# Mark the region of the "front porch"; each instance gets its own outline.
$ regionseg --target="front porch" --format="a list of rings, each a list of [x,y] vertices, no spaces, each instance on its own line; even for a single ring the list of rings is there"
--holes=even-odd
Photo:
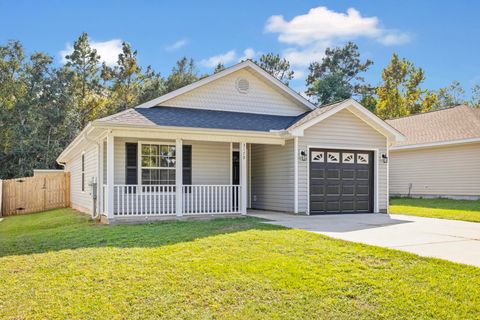
[[[117,221],[151,220],[196,217],[218,215],[246,215],[251,201],[251,181],[250,152],[253,144],[263,144],[284,145],[284,139],[252,137],[206,136],[185,135],[171,140],[172,136],[164,133],[155,134],[147,131],[135,133],[114,131],[106,134],[99,145],[99,181],[98,208],[104,219],[111,223]]]

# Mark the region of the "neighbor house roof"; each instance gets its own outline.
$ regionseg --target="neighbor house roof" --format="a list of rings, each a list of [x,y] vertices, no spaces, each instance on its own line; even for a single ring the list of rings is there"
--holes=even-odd
[[[480,138],[480,111],[464,105],[454,107],[395,119],[385,121],[388,123],[406,136],[406,141],[397,141],[395,147],[402,147],[460,141],[459,142],[471,139]]]
[[[115,125],[165,126],[184,127],[192,128],[221,129],[257,131],[263,131],[282,130],[287,128],[305,115],[306,113],[299,116],[283,116],[235,112],[185,108],[167,107],[140,108],[131,109],[94,121],[96,124]]]

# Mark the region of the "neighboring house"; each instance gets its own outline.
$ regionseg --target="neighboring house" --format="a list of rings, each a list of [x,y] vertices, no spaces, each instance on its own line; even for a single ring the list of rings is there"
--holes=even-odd
[[[353,100],[347,100],[318,108],[250,61],[246,61],[132,109],[91,122],[57,159],[71,174],[71,206],[85,212],[92,212],[94,202],[91,194],[98,190],[96,205],[109,222],[127,219],[214,214],[246,213],[249,208],[307,214],[322,213],[385,212],[388,207],[388,145],[403,138],[401,134]]]
[[[461,105],[456,107],[386,121],[401,132],[408,138],[404,141],[396,142],[390,153],[390,194],[394,196],[433,197],[443,197],[463,199],[480,199],[480,110]]]

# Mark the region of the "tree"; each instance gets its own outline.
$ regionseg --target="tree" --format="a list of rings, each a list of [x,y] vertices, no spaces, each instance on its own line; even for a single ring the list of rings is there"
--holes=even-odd
[[[425,79],[424,71],[420,68],[415,67],[413,63],[405,59],[400,59],[397,54],[394,54],[390,63],[382,72],[382,82],[377,89],[378,100],[377,105],[377,114],[384,119],[388,119],[428,111],[434,106],[438,99],[435,93],[423,90],[420,86]]]
[[[69,69],[72,73],[72,95],[74,99],[75,110],[77,114],[78,126],[73,130],[76,132],[85,126],[87,122],[105,113],[102,109],[106,105],[104,89],[101,83],[100,70],[101,72],[100,57],[96,50],[90,46],[88,34],[83,32],[80,37],[74,43],[73,48],[73,52],[65,57],[67,61],[65,67]]]
[[[476,84],[472,89],[472,94],[470,102],[471,107],[478,108],[480,108],[480,85]]]
[[[267,54],[263,54],[258,61],[258,65],[267,72],[288,86],[290,80],[292,80],[294,76],[294,71],[290,69],[290,63],[285,58],[281,58],[278,54],[269,53]]]
[[[216,66],[214,70],[214,74],[218,73],[219,72],[224,70],[225,68],[224,64],[220,62],[216,65]]]
[[[0,149],[0,178],[9,178],[30,175],[34,168],[52,168],[56,166],[55,159],[64,147],[69,135],[69,128],[65,126],[65,121],[69,104],[64,98],[69,96],[63,93],[64,80],[60,79],[58,70],[52,67],[53,57],[37,51],[26,60],[23,48],[19,42],[12,42],[5,46],[0,47],[0,93]]]
[[[458,105],[466,103],[465,92],[461,85],[459,81],[453,81],[448,87],[440,88],[437,93],[438,99],[434,107],[436,109],[440,109]]]
[[[375,90],[366,84],[364,79],[360,74],[366,71],[374,62],[368,59],[364,62],[361,62],[360,55],[357,44],[350,42],[341,48],[327,48],[325,52],[325,57],[319,62],[314,62],[309,65],[309,74],[306,81],[307,87],[306,95],[316,98],[317,102],[321,104],[329,103],[368,93]]]
[[[196,81],[199,79],[196,69],[195,60],[184,57],[182,59],[178,60],[170,75],[167,79],[165,83],[165,93],[173,91],[179,88],[183,87]]]

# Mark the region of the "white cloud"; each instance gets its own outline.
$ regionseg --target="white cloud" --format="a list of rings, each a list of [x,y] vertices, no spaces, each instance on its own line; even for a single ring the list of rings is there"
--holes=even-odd
[[[243,57],[239,58],[239,61],[250,59],[254,59],[258,54],[253,48],[248,48],[246,49],[245,49],[243,53],[244,53]]]
[[[216,55],[206,59],[200,60],[200,64],[206,67],[210,67],[212,68],[216,66],[218,63],[227,64],[236,60],[237,56],[235,50],[231,50],[223,54]]]
[[[188,42],[188,40],[186,39],[181,39],[171,44],[166,46],[165,49],[168,51],[175,51],[185,46]]]
[[[411,38],[408,34],[404,33],[396,33],[392,32],[387,34],[386,34],[378,39],[378,41],[387,46],[395,45],[399,45],[407,43],[411,40]]]
[[[282,54],[285,59],[289,61],[292,66],[301,67],[306,67],[312,62],[316,61],[320,61],[324,56],[326,47],[329,47],[329,43],[325,42],[324,43],[320,43],[304,48],[288,48],[284,50]]]
[[[306,74],[305,70],[300,69],[296,69],[295,68],[294,73],[293,79],[296,80],[301,80],[305,79],[306,75]]]
[[[105,62],[108,65],[113,65],[118,61],[118,56],[122,51],[122,40],[118,39],[113,39],[111,40],[102,42],[92,41],[90,43],[91,47],[97,50],[97,53],[101,56],[100,60]],[[65,56],[71,54],[73,51],[73,46],[67,42],[66,48],[60,51],[60,55],[62,59],[62,63],[67,63]]]
[[[308,46],[318,42],[338,40],[347,40],[360,37],[372,38],[387,45],[405,43],[409,41],[409,35],[398,31],[393,32],[382,28],[380,25],[380,20],[376,17],[365,17],[357,10],[353,8],[349,8],[346,13],[337,12],[330,10],[326,7],[311,8],[307,14],[296,16],[289,21],[285,20],[282,15],[271,16],[268,20],[265,27],[265,32],[278,33],[279,41],[287,44],[301,46]]]
[[[226,65],[233,62],[239,62],[248,59],[253,59],[257,57],[261,52],[256,52],[253,48],[248,48],[243,51],[243,55],[239,56],[235,50],[231,50],[225,53],[213,56],[206,59],[201,60],[200,63],[202,66],[213,68],[219,63]]]

